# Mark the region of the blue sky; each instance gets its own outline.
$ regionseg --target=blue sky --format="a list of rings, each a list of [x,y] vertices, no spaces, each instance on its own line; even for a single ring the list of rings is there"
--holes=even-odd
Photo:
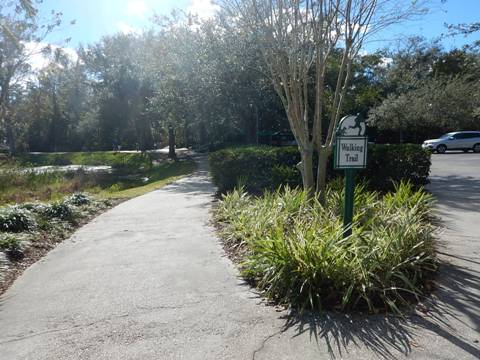
[[[125,32],[137,30],[151,26],[151,17],[155,14],[168,14],[174,9],[192,10],[206,16],[212,12],[213,6],[210,0],[44,0],[40,7],[41,14],[47,18],[52,9],[62,12],[65,24],[60,31],[56,31],[49,40],[55,42],[71,36],[72,41],[71,46],[75,46],[80,43],[88,43],[97,41],[104,35],[111,34],[121,31]],[[72,26],[66,25],[72,20],[76,20],[76,24]]]
[[[97,41],[104,35],[120,31],[127,32],[149,27],[151,23],[150,19],[154,12],[161,14],[168,14],[175,8],[198,13],[203,16],[209,16],[215,9],[210,0],[45,0],[40,6],[41,13],[46,16],[53,9],[63,12],[65,22],[75,19],[77,23],[72,26],[66,25],[50,37],[50,41],[56,42],[68,37],[73,38],[70,46],[75,47],[80,43],[89,43]],[[445,30],[444,23],[467,23],[480,20],[480,0],[448,0],[443,6],[440,0],[433,0],[434,6],[430,14],[419,20],[389,29],[382,34],[381,38],[390,41],[407,35],[422,35],[429,39],[437,37]],[[480,33],[468,38],[460,37],[450,38],[443,41],[445,48],[459,47],[480,37]],[[367,45],[367,50],[372,50],[385,46],[387,42],[374,42]]]

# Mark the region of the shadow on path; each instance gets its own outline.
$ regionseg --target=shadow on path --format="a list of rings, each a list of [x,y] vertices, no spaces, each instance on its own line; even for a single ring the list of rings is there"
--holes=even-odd
[[[480,300],[476,292],[480,291],[480,278],[479,274],[468,269],[444,263],[441,269],[444,279],[432,297],[422,304],[422,311],[415,311],[403,318],[393,316],[379,315],[367,316],[336,313],[328,313],[324,315],[290,313],[281,317],[285,323],[282,332],[294,331],[296,337],[308,333],[312,341],[316,342],[319,347],[326,346],[333,359],[342,358],[354,347],[359,348],[365,348],[381,358],[396,358],[400,355],[407,356],[411,353],[412,349],[419,346],[416,339],[427,331],[434,336],[443,338],[456,348],[461,349],[475,358],[480,358],[480,349],[477,343],[459,333],[451,323],[462,322],[464,318],[469,319],[469,323],[474,325],[474,331],[479,331],[480,321],[478,314],[480,307]]]
[[[463,210],[475,212],[479,211],[480,207],[480,179],[470,176],[451,175],[439,176],[437,175],[430,178],[431,183],[434,184],[434,192],[440,204],[446,206],[451,210]]]

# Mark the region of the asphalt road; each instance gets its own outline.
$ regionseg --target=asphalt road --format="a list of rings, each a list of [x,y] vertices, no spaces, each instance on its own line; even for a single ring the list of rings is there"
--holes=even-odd
[[[338,314],[299,317],[266,305],[238,276],[236,269],[225,256],[212,227],[208,225],[213,189],[206,172],[204,160],[200,171],[174,184],[124,203],[97,218],[51,252],[42,260],[28,269],[0,300],[0,360],[29,359],[240,359],[361,359],[384,358],[439,359],[480,359],[479,335],[480,313],[480,262],[479,257],[480,155],[470,154],[433,156],[431,189],[439,198],[438,208],[447,229],[440,234],[442,258],[447,262],[442,266],[440,287],[422,309],[404,320],[381,316],[349,316]]]

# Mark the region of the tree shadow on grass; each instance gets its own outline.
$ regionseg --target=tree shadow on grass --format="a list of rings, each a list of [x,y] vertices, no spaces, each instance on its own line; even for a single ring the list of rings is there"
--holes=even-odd
[[[433,295],[425,301],[422,312],[412,311],[403,318],[390,315],[352,315],[330,312],[323,314],[306,313],[302,315],[291,312],[281,317],[285,322],[282,332],[293,332],[295,337],[308,333],[311,340],[316,342],[320,346],[326,346],[333,359],[341,359],[354,348],[365,348],[380,358],[394,358],[408,356],[412,351],[412,346],[416,346],[416,338],[426,331],[451,343],[453,351],[468,353],[474,358],[480,358],[480,348],[469,339],[463,337],[459,327],[473,327],[478,333],[480,326],[480,318],[479,314],[480,304],[480,277],[478,273],[462,267],[444,263],[441,268],[443,280]]]

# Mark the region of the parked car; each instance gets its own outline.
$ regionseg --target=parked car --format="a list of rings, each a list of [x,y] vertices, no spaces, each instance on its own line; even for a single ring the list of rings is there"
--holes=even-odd
[[[440,138],[436,139],[427,140],[422,144],[422,148],[427,149],[434,151],[438,153],[444,153],[448,150],[462,150],[465,152],[472,150],[476,153],[480,153],[480,131],[461,131],[459,132],[452,132],[441,136]]]

